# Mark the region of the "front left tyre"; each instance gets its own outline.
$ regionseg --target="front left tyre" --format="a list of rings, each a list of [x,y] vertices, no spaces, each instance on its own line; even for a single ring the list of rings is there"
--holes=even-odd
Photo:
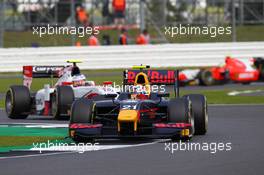
[[[12,119],[26,119],[29,114],[31,110],[31,98],[29,89],[25,86],[21,85],[13,85],[15,86],[11,86],[9,90],[7,91],[5,101],[5,110],[7,114],[8,117]]]
[[[189,94],[182,97],[189,99],[191,101],[192,105],[193,112],[194,116],[194,121],[195,135],[205,135],[208,129],[208,109],[207,100],[205,96],[201,94]]]

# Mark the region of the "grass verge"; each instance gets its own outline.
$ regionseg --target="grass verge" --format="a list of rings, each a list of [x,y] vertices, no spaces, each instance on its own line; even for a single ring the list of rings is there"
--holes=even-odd
[[[32,146],[33,143],[41,143],[49,141],[61,140],[65,139],[63,137],[59,137],[41,136],[0,136],[0,149],[6,147],[24,146]]]
[[[207,98],[209,104],[264,104],[264,96],[239,96],[241,95],[233,96],[229,96],[228,93],[229,92],[233,90],[212,90],[202,91],[198,90],[200,91],[182,91],[181,94],[184,95],[184,94],[197,93],[204,94]],[[264,88],[262,88],[263,90],[264,92]],[[255,89],[250,89],[253,90]]]
[[[1,99],[3,100],[0,100],[0,108],[4,108],[5,106],[5,99]]]

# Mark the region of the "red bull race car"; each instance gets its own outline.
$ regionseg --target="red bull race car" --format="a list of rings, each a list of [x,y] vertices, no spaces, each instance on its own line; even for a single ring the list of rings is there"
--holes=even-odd
[[[179,71],[153,70],[144,70],[150,66],[134,66],[132,70],[128,70],[124,71],[124,76],[123,85],[125,85],[124,89],[118,96],[115,94],[108,94],[100,99],[92,99],[82,98],[74,102],[72,106],[69,127],[69,136],[76,142],[82,142],[99,138],[132,138],[136,137],[151,138],[155,138],[190,139],[194,134],[198,135],[202,135],[206,134],[208,126],[208,122],[207,101],[205,96],[201,94],[191,94],[179,97]],[[174,84],[175,93],[175,97],[169,99],[169,93],[156,91],[159,85],[166,85],[169,84]]]

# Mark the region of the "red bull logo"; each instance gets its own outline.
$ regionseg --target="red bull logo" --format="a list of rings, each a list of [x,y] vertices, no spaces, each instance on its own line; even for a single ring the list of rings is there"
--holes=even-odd
[[[149,79],[149,82],[152,84],[171,84],[175,83],[175,71],[173,70],[145,70],[144,73],[146,73]],[[135,80],[136,75],[141,71],[138,70],[127,70],[126,75],[126,83],[129,84],[133,84]]]

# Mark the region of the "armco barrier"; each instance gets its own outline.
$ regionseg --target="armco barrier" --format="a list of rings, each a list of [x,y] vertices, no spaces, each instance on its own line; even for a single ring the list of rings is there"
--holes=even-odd
[[[84,61],[80,64],[80,68],[84,69],[119,68],[126,68],[132,65],[144,64],[148,64],[154,67],[201,66],[209,66],[216,65],[224,61],[225,56],[227,55],[240,58],[257,57],[264,57],[264,42],[241,42],[237,43],[211,43],[179,44],[169,44],[157,45],[139,46],[135,45],[127,46],[119,46],[83,47],[54,47],[32,48],[20,48],[0,49],[0,71],[2,72],[21,71],[23,65],[64,65],[67,59],[79,59]]]

